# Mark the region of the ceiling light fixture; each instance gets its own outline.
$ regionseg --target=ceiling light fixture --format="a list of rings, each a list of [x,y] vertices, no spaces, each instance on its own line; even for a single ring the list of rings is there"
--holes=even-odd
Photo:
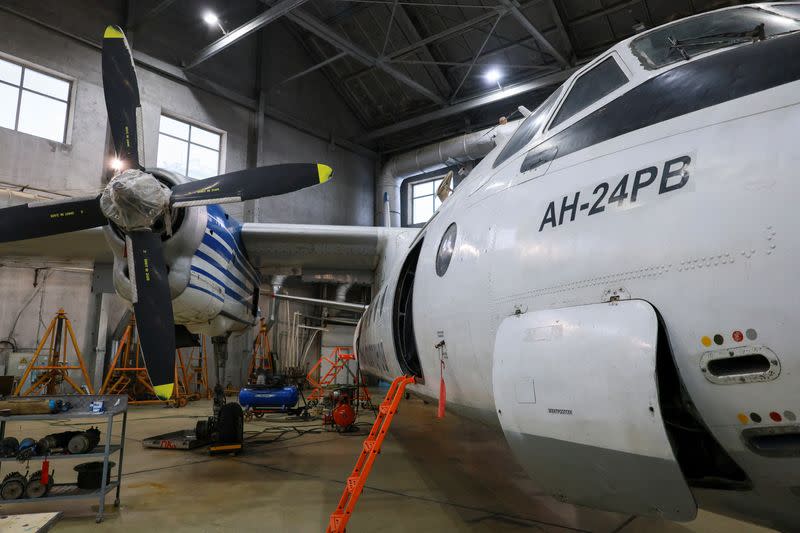
[[[502,90],[502,86],[500,84],[500,79],[502,78],[502,74],[498,68],[494,67],[488,70],[484,75],[487,81],[493,84],[497,84],[498,88]]]
[[[223,34],[227,33],[220,22],[219,18],[214,12],[210,11],[206,11],[203,15],[203,20],[207,25],[212,26],[217,26],[221,30]]]

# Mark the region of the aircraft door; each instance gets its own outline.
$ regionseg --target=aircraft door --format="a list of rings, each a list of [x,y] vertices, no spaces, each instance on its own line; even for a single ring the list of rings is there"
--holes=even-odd
[[[508,317],[500,324],[495,343],[493,361],[493,390],[497,414],[507,440],[520,463],[540,486],[563,501],[621,512],[686,521],[694,518],[697,510],[695,501],[677,462],[667,435],[660,409],[656,378],[658,323],[656,312],[646,301],[630,300],[532,312]]]

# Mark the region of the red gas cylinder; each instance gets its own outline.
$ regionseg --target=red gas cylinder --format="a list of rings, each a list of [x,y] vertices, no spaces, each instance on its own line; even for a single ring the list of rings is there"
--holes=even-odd
[[[333,411],[333,417],[334,423],[342,429],[346,429],[353,425],[355,421],[355,412],[349,403],[340,403]]]

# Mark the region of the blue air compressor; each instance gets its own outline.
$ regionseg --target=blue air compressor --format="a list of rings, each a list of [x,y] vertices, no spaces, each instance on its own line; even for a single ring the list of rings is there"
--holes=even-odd
[[[304,399],[299,406],[298,403],[303,395],[296,385],[258,385],[252,384],[241,388],[239,395],[239,403],[245,410],[245,417],[255,416],[259,418],[268,413],[285,413],[295,415],[307,413],[307,409]]]

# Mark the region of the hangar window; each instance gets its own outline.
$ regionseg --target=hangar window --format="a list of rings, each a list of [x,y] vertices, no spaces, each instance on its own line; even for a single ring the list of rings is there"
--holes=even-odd
[[[196,179],[200,179],[220,175],[220,169],[223,133],[216,131],[165,115],[161,115],[159,127],[159,138],[157,160],[157,167],[172,171]]]
[[[0,57],[0,127],[7,128],[62,143],[66,142],[68,121],[72,92],[72,84],[70,80],[49,74],[23,63]]]
[[[550,127],[553,128],[612,92],[627,83],[627,78],[613,57],[608,57],[602,61],[576,79],[561,106]]]
[[[443,176],[433,179],[412,183],[410,187],[411,207],[411,216],[412,224],[422,224],[428,221],[441,204],[441,202],[436,193],[443,180]]]

